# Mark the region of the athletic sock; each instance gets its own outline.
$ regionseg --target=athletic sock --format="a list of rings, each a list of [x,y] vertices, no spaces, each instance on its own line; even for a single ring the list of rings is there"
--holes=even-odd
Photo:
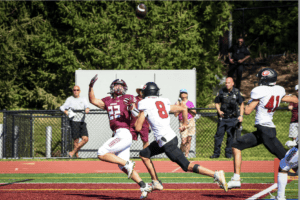
[[[234,172],[234,177],[233,175],[234,180],[240,180],[240,175],[235,173]]]
[[[142,181],[141,181],[138,183],[141,188],[147,187],[146,186],[146,184]]]
[[[279,172],[278,175],[278,197],[279,197],[283,198],[285,195],[285,190],[287,183],[288,174],[287,173],[283,173]]]

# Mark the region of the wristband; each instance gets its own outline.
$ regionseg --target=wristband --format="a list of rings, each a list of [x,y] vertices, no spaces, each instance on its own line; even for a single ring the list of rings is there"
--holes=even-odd
[[[135,108],[134,107],[131,111],[132,115],[135,117],[137,117],[139,114],[139,110],[138,110]]]

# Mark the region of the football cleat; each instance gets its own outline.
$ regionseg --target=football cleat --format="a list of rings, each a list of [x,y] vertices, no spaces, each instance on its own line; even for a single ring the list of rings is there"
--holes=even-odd
[[[151,186],[147,183],[146,182],[146,186],[142,188],[140,188],[140,190],[142,193],[140,197],[140,199],[143,199],[147,197],[148,193],[152,192],[152,186]]]
[[[225,175],[223,170],[219,170],[221,171],[215,171],[214,177],[214,181],[217,182],[220,187],[220,188],[224,189],[225,192],[229,191],[228,190],[228,186],[225,179]]]
[[[163,190],[163,186],[161,182],[161,181],[156,180],[152,180],[152,190],[161,190],[159,191]]]
[[[135,165],[135,162],[133,161],[127,161],[124,167],[127,171],[128,173],[128,178],[129,180],[132,176]]]
[[[239,179],[234,179],[234,176],[233,178],[232,176],[231,181],[228,182],[228,189],[236,188],[240,188],[241,186],[241,180]]]

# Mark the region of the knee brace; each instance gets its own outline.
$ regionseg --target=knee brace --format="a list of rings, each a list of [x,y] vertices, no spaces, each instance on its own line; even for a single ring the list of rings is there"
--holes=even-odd
[[[199,168],[197,168],[201,166],[197,164],[195,164],[193,168],[193,172],[195,173],[199,173]]]

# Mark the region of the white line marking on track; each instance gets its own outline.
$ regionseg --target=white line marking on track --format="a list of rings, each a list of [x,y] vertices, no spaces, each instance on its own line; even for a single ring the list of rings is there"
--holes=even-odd
[[[174,172],[182,168],[180,167],[179,167],[175,169],[171,172]],[[189,163],[195,162],[193,161]]]

